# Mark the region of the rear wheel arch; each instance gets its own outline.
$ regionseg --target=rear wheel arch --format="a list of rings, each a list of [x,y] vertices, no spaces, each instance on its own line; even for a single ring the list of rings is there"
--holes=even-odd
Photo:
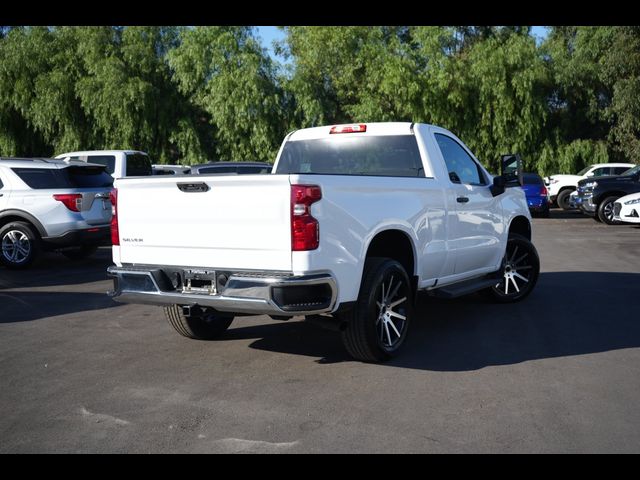
[[[629,193],[613,190],[615,191],[608,191],[598,195],[598,197],[593,199],[593,203],[598,207],[602,201],[610,197],[620,197],[628,195]]]
[[[508,231],[510,237],[513,234],[517,234],[525,238],[530,241],[532,237],[531,226],[529,219],[524,216],[520,215],[513,218],[510,223]]]
[[[409,235],[402,230],[396,229],[389,229],[378,232],[369,243],[364,258],[364,262],[368,258],[374,257],[389,258],[398,261],[404,268],[408,276],[411,278],[415,276],[417,271],[415,247],[413,241]]]
[[[26,212],[19,210],[11,209],[0,212],[0,228],[9,223],[14,222],[21,222],[29,224],[40,236],[41,238],[47,236],[47,232],[41,222],[34,216]]]

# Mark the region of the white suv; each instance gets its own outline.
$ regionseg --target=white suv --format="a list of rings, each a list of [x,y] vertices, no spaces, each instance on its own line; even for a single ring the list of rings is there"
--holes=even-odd
[[[92,254],[99,245],[110,245],[111,204],[110,200],[113,178],[106,173],[104,166],[75,161],[65,161],[50,159],[34,159],[0,158],[0,263],[10,268],[24,268],[30,265],[42,250],[58,250],[69,258],[76,259]]]
[[[543,178],[548,188],[550,201],[562,209],[567,210],[574,208],[570,201],[570,196],[577,188],[578,181],[591,177],[597,177],[615,175],[620,175],[627,170],[635,166],[634,164],[626,163],[603,163],[590,165],[574,175],[558,174]]]

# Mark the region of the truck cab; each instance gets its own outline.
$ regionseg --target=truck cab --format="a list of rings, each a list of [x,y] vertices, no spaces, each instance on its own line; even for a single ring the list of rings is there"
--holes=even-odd
[[[105,165],[107,172],[115,179],[126,177],[139,176],[149,176],[153,174],[152,165],[151,161],[145,152],[133,150],[95,150],[93,151],[79,151],[62,153],[54,158],[61,159],[77,160],[97,164]]]

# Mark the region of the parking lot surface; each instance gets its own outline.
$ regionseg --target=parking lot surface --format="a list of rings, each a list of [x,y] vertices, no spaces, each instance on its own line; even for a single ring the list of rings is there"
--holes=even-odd
[[[423,296],[403,354],[387,364],[364,364],[349,359],[337,334],[295,318],[285,323],[262,316],[238,318],[221,341],[193,341],[180,336],[165,322],[160,307],[116,304],[104,293],[112,286],[104,271],[111,263],[109,249],[101,249],[92,259],[72,262],[58,254],[48,254],[38,266],[20,273],[0,268],[0,453],[30,452],[151,453],[311,453],[320,452],[515,453],[640,452],[640,263],[640,227],[606,226],[579,214],[552,211],[550,219],[534,219],[534,242],[539,250],[542,271],[537,287],[527,300],[515,305],[495,305],[476,295],[448,301]]]

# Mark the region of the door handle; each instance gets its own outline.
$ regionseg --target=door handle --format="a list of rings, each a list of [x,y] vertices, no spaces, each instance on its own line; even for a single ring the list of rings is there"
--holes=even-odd
[[[458,203],[466,203],[470,200],[469,199],[468,197],[460,196],[462,197],[457,197],[457,199],[456,199]]]
[[[199,182],[195,183],[177,183],[177,187],[182,191],[187,193],[198,192],[206,192],[209,190],[209,186],[203,182]]]

